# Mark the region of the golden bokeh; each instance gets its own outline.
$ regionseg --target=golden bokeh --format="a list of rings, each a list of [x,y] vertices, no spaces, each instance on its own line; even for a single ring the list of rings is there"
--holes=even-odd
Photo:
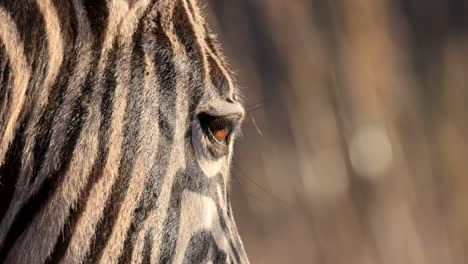
[[[238,140],[232,173],[234,211],[243,240],[252,263],[435,264],[448,263],[463,264],[468,262],[468,189],[468,4],[462,0],[294,0],[284,1],[262,0],[204,0],[209,20],[219,37],[245,98],[247,114],[242,137]]]

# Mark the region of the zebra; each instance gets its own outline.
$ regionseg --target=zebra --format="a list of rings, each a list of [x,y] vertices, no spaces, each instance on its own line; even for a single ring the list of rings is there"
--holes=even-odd
[[[229,173],[234,141],[240,133],[240,126],[245,115],[241,95],[215,36],[207,25],[197,0],[0,0],[0,263],[249,263],[234,220],[229,193]]]

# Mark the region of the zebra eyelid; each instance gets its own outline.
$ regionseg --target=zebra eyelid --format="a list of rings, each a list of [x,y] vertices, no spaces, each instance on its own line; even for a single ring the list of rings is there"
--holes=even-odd
[[[227,118],[236,119],[241,122],[245,114],[245,110],[241,104],[236,102],[232,103],[227,101],[221,100],[213,100],[208,104],[200,109],[199,114],[205,114],[216,117],[223,117]]]

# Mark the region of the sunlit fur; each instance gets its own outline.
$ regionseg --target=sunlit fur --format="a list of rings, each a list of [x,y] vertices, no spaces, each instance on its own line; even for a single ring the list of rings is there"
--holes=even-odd
[[[228,142],[223,155],[214,155],[210,148],[216,147],[203,130],[197,114],[206,113],[217,116],[234,115],[241,120],[244,113],[226,63],[194,0],[0,0],[0,263],[248,263],[233,217],[229,200],[229,170],[232,153],[232,139]]]

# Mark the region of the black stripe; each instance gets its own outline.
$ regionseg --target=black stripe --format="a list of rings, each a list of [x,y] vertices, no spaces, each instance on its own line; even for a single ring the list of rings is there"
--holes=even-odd
[[[143,256],[142,260],[142,264],[149,264],[151,261],[151,256],[153,245],[153,236],[152,232],[148,231],[145,236],[144,241],[144,246],[142,254]],[[126,262],[129,263],[131,262]]]
[[[7,234],[4,246],[0,254],[0,260],[4,259],[17,240],[37,214],[42,209],[61,183],[63,174],[67,171],[73,152],[82,128],[83,122],[87,115],[86,107],[89,101],[92,89],[92,74],[88,74],[84,83],[81,87],[79,96],[71,109],[71,113],[66,115],[68,120],[56,120],[57,114],[61,110],[65,92],[68,88],[69,74],[76,65],[76,51],[74,47],[76,23],[71,9],[68,16],[62,14],[68,9],[64,6],[60,18],[61,22],[66,24],[69,31],[62,33],[65,48],[64,61],[60,68],[57,81],[52,88],[48,99],[48,103],[35,131],[39,136],[36,140],[33,152],[36,162],[34,166],[35,176],[42,167],[47,168],[50,172],[45,174],[48,178],[44,179],[38,192],[27,200]],[[32,61],[32,67],[33,73],[29,85],[35,85],[40,89],[46,73],[41,61],[48,61],[46,57],[33,53],[35,48],[47,52],[43,47],[46,44],[33,39],[38,38],[45,41],[45,31],[37,29],[37,21],[32,21],[33,16],[36,20],[42,16],[37,16],[38,10],[34,2],[29,4],[21,3],[20,10],[14,14],[22,14],[21,21],[27,21],[27,37],[25,43],[25,49]],[[60,144],[52,141],[52,123],[59,127],[66,127],[66,135],[60,135],[63,139]],[[53,160],[43,161],[50,144],[54,144],[55,156],[60,156],[56,165]],[[69,21],[65,23],[63,18],[67,16]],[[28,164],[19,164],[18,166],[28,166]],[[52,163],[49,166],[44,162]],[[40,70],[37,65],[42,65]],[[14,8],[14,4],[9,7]],[[5,200],[5,204],[10,203]],[[59,169],[54,170],[55,166]]]
[[[5,156],[4,163],[0,167],[0,224],[4,218],[6,212],[11,202],[15,188],[16,181],[21,167],[21,155],[23,151],[24,145],[23,139],[20,135],[24,134],[25,128],[25,121],[20,126],[16,135]]]
[[[208,62],[210,66],[210,76],[212,83],[217,90],[219,95],[223,97],[224,96],[228,96],[229,88],[227,78],[220,68],[221,66],[227,70],[226,64],[222,60],[222,55],[220,55],[218,50],[215,46],[214,41],[210,35],[210,31],[206,23],[203,26],[206,33],[204,40],[208,47],[208,50],[216,57],[220,60],[219,64],[213,59],[211,55],[208,56]]]
[[[204,63],[201,50],[203,49],[195,36],[195,31],[192,24],[189,19],[181,1],[179,1],[175,8],[173,15],[173,19],[175,31],[177,37],[184,47],[188,57],[190,60],[190,68],[188,75],[189,92],[191,100],[189,107],[189,113],[192,115],[204,94],[205,90],[204,83],[205,69],[203,66]]]
[[[6,118],[7,111],[6,110],[10,103],[11,93],[13,89],[11,87],[11,71],[10,58],[6,57],[6,52],[4,44],[0,42],[0,100],[0,128],[4,125]]]
[[[234,255],[234,257],[239,264],[240,260],[240,255],[238,249],[240,248],[238,244],[234,245],[233,239],[236,239],[236,237],[233,238],[229,233],[229,228],[226,222],[226,218],[224,217],[223,210],[224,209],[228,212],[227,215],[230,215],[229,209],[229,205],[228,204],[228,208],[221,208],[219,200],[219,198],[217,195],[213,195],[212,198],[215,202],[217,209],[218,216],[218,220],[223,231],[225,235],[231,249]],[[217,183],[221,188],[226,185],[224,185],[224,179],[221,174],[218,174],[216,178],[215,179],[215,183]],[[226,201],[227,205],[229,201]],[[223,194],[221,195],[224,195],[224,191]],[[211,187],[214,188],[216,187]]]
[[[36,1],[30,0],[23,1],[1,1],[0,4],[11,16],[15,24],[19,34],[19,38],[22,42],[24,46],[24,53],[27,64],[30,66],[31,70],[26,90],[26,96],[36,96],[41,90],[45,76],[48,60],[47,37],[45,29],[45,22],[38,8]],[[0,138],[4,136],[5,131],[4,130],[5,126],[0,125]],[[30,101],[27,97],[24,103],[25,106],[35,102],[34,100]],[[7,109],[3,114],[2,119],[11,113]],[[23,116],[27,113],[22,112]],[[15,58],[10,58],[8,59],[12,60]]]
[[[76,225],[83,211],[92,186],[95,184],[102,172],[103,159],[107,156],[107,150],[103,142],[107,142],[107,133],[110,122],[110,112],[112,108],[112,102],[113,92],[115,88],[114,76],[114,72],[107,74],[105,81],[105,85],[102,98],[97,97],[92,100],[102,100],[101,105],[101,121],[99,133],[98,158],[94,164],[89,177],[88,182],[77,202],[77,205],[69,209],[69,215],[54,247],[47,261],[49,263],[55,263],[62,259],[69,245],[70,240],[75,231]],[[89,19],[90,26],[93,36],[93,58],[92,67],[89,72],[93,73],[87,77],[90,83],[95,85],[97,72],[97,66],[100,59],[100,50],[102,46],[104,33],[108,18],[108,11],[106,1],[89,0],[82,3],[87,17],[77,17],[72,2],[68,1],[54,0],[54,4],[57,9],[62,26],[62,34],[71,41],[74,45],[65,46],[66,49],[70,48],[74,52],[76,52],[77,45],[83,45],[80,43],[76,43],[78,35],[85,32],[79,32],[78,25],[84,22],[79,19]],[[106,73],[114,70],[115,64],[110,63],[106,69]],[[112,61],[112,50],[109,55]],[[69,13],[69,16],[62,14]],[[101,89],[99,86],[94,88]],[[71,68],[69,73],[73,72]]]
[[[0,252],[0,263],[4,263],[5,259],[19,237],[31,222],[39,211],[44,207],[45,202],[57,183],[58,182],[48,179],[43,184],[39,192],[35,195],[34,199],[30,199],[22,208],[16,220],[13,224],[11,228],[7,231],[7,235]]]
[[[22,167],[25,173],[24,177],[30,182],[34,181],[41,167],[54,167],[58,164],[45,164],[44,159],[49,146],[52,129],[53,119],[56,115],[56,113],[63,100],[63,96],[69,76],[69,72],[74,68],[74,58],[77,54],[72,51],[74,37],[64,31],[62,37],[65,49],[63,62],[59,70],[58,79],[53,86],[49,95],[45,111],[39,114],[41,116],[30,116],[30,121],[38,120],[39,126],[32,129],[33,133],[37,136],[32,145],[28,147],[33,149],[33,155],[28,164],[17,164]],[[37,79],[44,80],[45,72],[36,69],[33,73],[33,76],[30,80],[29,86],[35,86],[39,93],[42,87],[42,83]],[[65,18],[70,21],[74,21],[74,14],[60,16],[62,23]],[[70,22],[65,24],[69,30],[74,30],[75,26],[74,22]],[[10,204],[12,196],[7,199],[3,199],[2,204],[6,206]],[[35,60],[35,64],[42,64],[38,61],[42,59],[47,61],[47,57],[40,57]],[[23,153],[23,148],[16,150],[20,153],[27,155],[29,153]],[[34,41],[28,40],[28,44],[34,43]],[[60,10],[63,14],[68,10]],[[12,192],[14,188],[11,188],[7,191]],[[32,11],[38,7],[32,6]],[[17,136],[24,134],[22,133],[16,133]],[[33,124],[29,122],[28,127]],[[43,76],[38,76],[41,72]],[[32,100],[33,105],[36,100]],[[61,24],[62,29],[65,26]],[[40,35],[42,32],[38,32]],[[24,137],[22,140],[25,141]]]
[[[76,17],[70,4],[62,1],[55,0],[55,6],[62,29],[62,39],[64,48],[63,55],[63,62],[60,67],[59,72],[49,94],[46,107],[44,112],[40,113],[39,120],[39,126],[34,133],[36,136],[33,148],[32,162],[34,162],[33,167],[33,173],[31,177],[31,183],[35,182],[38,173],[42,167],[48,166],[52,167],[58,165],[52,164],[56,161],[45,161],[46,154],[49,150],[51,141],[53,121],[57,115],[60,107],[64,100],[64,94],[68,88],[68,83],[71,75],[70,74],[77,65],[78,57],[77,51],[74,47],[76,39],[77,30]],[[28,171],[26,177],[30,177]],[[45,166],[45,162],[50,163]]]
[[[50,177],[45,179],[37,194],[32,197],[30,197],[21,210],[16,218],[16,220],[8,231],[4,245],[0,254],[0,260],[4,259],[9,251],[21,234],[27,227],[37,214],[45,205],[48,198],[54,191],[59,184],[61,183],[63,174],[67,169],[75,146],[82,127],[82,121],[86,115],[86,111],[85,106],[90,99],[91,85],[90,75],[88,74],[86,81],[82,87],[80,96],[78,97],[71,116],[71,120],[68,125],[66,145],[65,143],[59,152],[61,153],[61,163],[58,170],[52,171]]]
[[[30,118],[38,118],[39,127],[33,129],[36,136],[33,146],[32,165],[32,175],[29,175],[31,171],[26,171],[25,177],[30,178],[30,182],[34,183],[41,168],[48,166],[53,167],[57,164],[45,164],[45,162],[53,163],[55,161],[45,161],[46,154],[50,145],[52,133],[53,120],[57,115],[59,109],[63,102],[65,92],[68,87],[68,82],[70,77],[69,73],[73,71],[77,64],[77,54],[74,48],[76,37],[77,26],[76,22],[76,18],[70,3],[59,2],[55,0],[54,4],[60,21],[60,26],[62,30],[62,38],[64,49],[63,54],[63,62],[60,67],[59,72],[49,94],[45,110],[37,116],[33,116]],[[26,169],[30,164],[24,164]],[[50,49],[54,47],[47,47]]]
[[[241,250],[243,248],[240,241],[240,236],[239,236],[237,228],[234,222],[234,218],[232,216],[232,207],[230,203],[229,204],[227,209],[227,215],[229,220],[231,220],[231,226],[233,230],[232,230],[235,235],[234,236],[236,237],[231,238],[230,241],[230,245],[235,255],[237,262],[240,262],[240,255],[239,250]],[[234,242],[232,242],[232,239],[234,239]],[[235,245],[233,244],[235,241]]]
[[[170,201],[164,226],[164,233],[159,254],[160,258],[159,263],[172,263],[176,252],[175,251],[177,243],[180,226],[181,202],[181,196],[184,190],[186,190],[203,195],[212,199],[216,205],[220,224],[225,235],[234,254],[234,258],[239,262],[240,260],[240,256],[238,251],[235,246],[229,233],[228,227],[223,215],[216,189],[217,186],[224,186],[225,182],[221,173],[216,176],[211,178],[206,177],[198,166],[193,167],[193,164],[187,163],[186,166],[186,170],[178,172],[172,187]],[[187,162],[189,162],[191,156],[194,158],[191,152],[187,150],[186,155]]]
[[[157,203],[168,165],[174,140],[174,136],[176,123],[176,82],[175,80],[176,76],[173,59],[173,51],[168,38],[162,29],[157,13],[153,21],[158,26],[154,28],[149,27],[144,36],[148,42],[143,45],[154,47],[155,54],[153,60],[158,78],[159,99],[158,116],[159,138],[156,157],[150,171],[148,180],[145,184],[142,195],[138,205],[133,212],[132,223],[130,228],[127,234],[127,238],[124,244],[123,256],[121,257],[121,261],[130,258],[132,253],[134,244],[141,229],[143,224]]]
[[[74,69],[77,65],[78,60],[77,45],[82,45],[82,43],[76,43],[78,34],[84,34],[78,30],[79,25],[78,19],[83,19],[82,17],[78,18],[75,13],[71,2],[67,1],[54,0],[54,4],[57,9],[57,13],[61,24],[63,38],[68,41],[69,45],[65,43],[64,59],[69,67],[58,75],[59,80],[69,80]],[[85,4],[86,11],[88,16],[97,16],[100,11],[102,16],[98,18],[100,26],[94,28],[95,38],[92,53],[93,61],[91,64],[83,89],[88,98],[94,93],[92,89],[101,89],[95,86],[95,77],[99,60],[100,48],[102,45],[102,38],[104,27],[107,20],[107,10],[104,2],[97,8],[93,7],[93,3],[97,4],[98,0],[92,3]],[[51,253],[51,257],[47,259],[48,262],[60,259],[66,251],[70,236],[78,218],[78,208],[75,206],[69,209],[69,215],[54,247]],[[56,114],[65,110],[53,111],[47,110],[45,111],[46,117],[43,122],[47,124],[54,122],[54,128],[60,130],[64,121],[56,119]],[[60,138],[61,135],[53,139],[50,138],[51,134],[51,130],[46,130],[46,143],[60,146],[68,142],[69,138]],[[85,119],[75,115],[71,118],[71,125],[68,126],[67,133],[73,130],[73,123],[80,123],[81,127]],[[49,98],[49,102],[48,109],[52,105],[57,104],[62,105],[63,99],[61,96],[58,101],[56,98]],[[62,84],[60,81],[54,86],[53,91],[64,87],[68,87],[68,83]],[[53,159],[45,162],[61,162],[62,158],[58,159],[52,158]],[[41,165],[44,158],[42,154],[36,164]],[[104,117],[100,127],[105,126],[108,119]],[[89,101],[84,101],[83,108],[88,105]],[[99,95],[97,98],[91,98],[88,100],[94,100],[99,99]],[[73,54],[68,61],[68,54]],[[83,202],[79,197],[78,204]],[[80,97],[76,102],[80,102]]]
[[[209,60],[211,70],[210,75],[211,80],[213,84],[218,91],[218,94],[222,97],[228,97],[230,89],[229,84],[227,80],[227,76],[219,68],[222,67],[229,73],[229,68],[226,64],[223,57],[218,49],[215,45],[216,40],[210,36],[210,31],[207,25],[208,24],[204,24],[204,28],[206,33],[205,38],[205,43],[207,44],[208,48],[214,56],[218,58],[219,65],[210,56],[208,60]]]
[[[142,49],[142,34],[141,26],[133,36],[133,47],[131,61],[131,84],[124,84],[127,89],[127,102],[124,119],[124,131],[122,148],[121,152],[122,156],[120,161],[119,174],[112,187],[113,191],[106,203],[106,207],[104,211],[103,217],[96,228],[96,233],[100,235],[90,244],[94,246],[89,252],[89,263],[97,263],[100,259],[107,244],[119,214],[122,205],[127,193],[132,176],[133,170],[140,146],[139,136],[140,134],[140,123],[143,97],[142,97],[144,82],[144,55]]]
[[[79,198],[76,206],[70,209],[69,216],[56,244],[49,259],[50,263],[58,263],[64,256],[68,247],[72,237],[75,233],[78,221],[84,211],[92,189],[102,175],[105,162],[107,159],[109,150],[108,147],[110,130],[110,126],[112,114],[114,94],[116,86],[116,74],[115,76],[117,55],[115,46],[109,53],[109,59],[104,71],[104,89],[101,99],[101,104],[100,108],[101,122],[98,135],[99,140],[97,160],[96,160],[90,173],[88,181]]]
[[[82,129],[83,122],[86,117],[86,110],[85,106],[88,105],[92,88],[91,74],[88,75],[82,87],[80,96],[78,97],[71,116],[71,120],[68,125],[66,145],[65,143],[60,150],[62,162],[58,170],[57,171],[53,171],[51,176],[45,179],[38,192],[34,196],[29,198],[25,204],[21,209],[12,226],[8,231],[4,245],[0,252],[0,263],[2,262],[19,237],[42,209],[47,203],[48,198],[53,195],[57,188],[62,182],[63,175],[67,170],[76,144]]]
[[[107,5],[108,0],[83,0],[83,5],[87,13],[87,17],[88,17],[91,30],[97,42],[98,47],[97,48],[99,51],[102,46],[105,35],[106,26],[108,22],[109,11]]]
[[[178,172],[175,176],[175,180],[171,188],[170,200],[167,212],[167,218],[166,218],[163,230],[164,234],[162,239],[161,246],[159,253],[160,258],[158,263],[172,263],[174,259],[180,226],[181,204],[181,196],[184,188],[180,186],[186,181],[187,175],[184,170],[183,172]]]
[[[220,57],[221,57],[218,50],[215,45],[214,43],[215,41],[210,34],[212,33],[205,22],[203,26],[206,33],[205,38],[205,42],[206,42],[209,49],[215,56]]]
[[[44,19],[40,11],[35,0],[31,0],[17,1],[11,0],[9,1],[1,1],[0,4],[11,16],[17,27],[19,37],[23,42],[25,55],[27,62],[31,64],[34,60],[43,61],[47,61],[47,42]],[[35,67],[31,68],[34,72]]]
[[[203,24],[206,34],[204,39],[207,44],[208,48],[214,56],[218,58],[220,64],[217,64],[211,56],[209,56],[208,61],[210,65],[211,72],[210,73],[211,80],[213,84],[218,90],[219,95],[223,97],[224,96],[229,96],[228,94],[230,90],[228,85],[227,76],[221,71],[220,66],[228,70],[223,60],[222,56],[219,52],[214,43],[215,42],[210,35],[210,31],[207,24]]]
[[[0,161],[0,165],[3,161],[3,163],[0,167],[0,224],[8,207],[10,201],[12,197],[15,186],[15,181],[19,172],[21,155],[21,151],[23,148],[22,138],[16,135],[14,139],[5,155],[4,160]],[[12,91],[11,87],[10,60],[6,57],[4,44],[0,42],[0,122],[0,128],[6,119],[6,108],[10,103],[8,102]],[[24,132],[24,121],[17,132],[21,134]]]
[[[203,230],[193,235],[191,238],[185,253],[183,264],[198,263],[205,263],[208,261],[212,261],[213,264],[217,264],[226,263],[227,254],[217,246],[214,238],[211,232],[206,230]]]
[[[208,63],[210,67],[210,78],[213,85],[216,90],[221,97],[228,97],[229,95],[229,83],[226,77],[220,68],[218,64],[210,54],[208,57]]]
[[[181,196],[184,190],[186,190],[206,196],[212,199],[216,205],[219,216],[219,220],[227,238],[229,238],[227,231],[227,226],[224,219],[216,192],[216,185],[222,185],[224,181],[222,175],[220,174],[213,178],[209,178],[204,175],[199,167],[195,168],[189,168],[190,164],[186,164],[186,170],[178,173],[172,187],[170,204],[169,204],[166,221],[163,230],[165,231],[161,245],[160,254],[160,263],[172,263],[176,252],[175,251],[177,243],[180,226],[181,202]],[[192,263],[199,263],[197,260]],[[213,245],[208,245],[210,249]],[[187,157],[190,154],[186,153]],[[206,244],[202,246],[207,246]]]
[[[219,173],[215,177],[207,179],[204,177],[199,178],[199,183],[195,184],[188,185],[186,188],[193,192],[202,194],[206,196],[211,198],[215,203],[218,215],[218,219],[221,228],[227,240],[237,262],[240,262],[240,256],[238,251],[239,245],[234,245],[233,238],[229,233],[229,228],[226,222],[223,212],[223,208],[220,206],[220,198],[216,193],[217,186],[221,187],[222,193],[221,192],[222,198],[226,196],[226,194],[223,187],[226,185],[223,175]],[[229,208],[224,208],[225,209],[229,211]],[[229,200],[225,202],[228,204]]]
[[[64,51],[64,56],[67,56],[67,51],[70,51],[73,47],[72,43],[74,44],[77,38],[78,34],[78,19],[75,13],[74,7],[72,1],[53,0],[53,2],[59,21],[61,29],[62,37],[66,43],[70,43],[64,45],[65,53]]]
[[[217,177],[213,179],[205,176],[199,167],[193,168],[190,163],[186,164],[187,169],[183,171],[179,171],[176,175],[171,190],[170,200],[167,213],[167,217],[164,224],[164,233],[159,254],[160,258],[159,263],[172,263],[174,259],[180,226],[181,204],[181,197],[184,190],[188,190],[210,197],[216,201],[217,194],[215,194]],[[189,162],[191,153],[186,153],[187,162]]]
[[[194,8],[190,0],[185,0],[185,1],[187,4],[189,11],[190,15],[192,16],[194,21],[196,22],[194,23],[198,22],[194,19],[196,19]]]

